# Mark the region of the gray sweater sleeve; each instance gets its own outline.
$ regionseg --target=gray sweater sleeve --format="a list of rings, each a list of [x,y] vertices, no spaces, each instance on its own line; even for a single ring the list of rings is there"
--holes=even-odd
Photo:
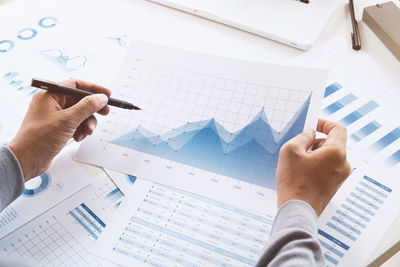
[[[17,159],[13,152],[7,147],[1,147],[0,150],[0,212],[6,207],[23,193],[24,189],[24,177],[21,168]]]
[[[265,247],[261,257],[257,263],[257,267],[266,266],[278,266],[282,267],[293,266],[305,266],[309,267],[320,266],[326,266],[323,254],[319,243],[317,239],[317,218],[314,211],[308,203],[298,200],[293,200],[285,203],[279,210],[277,214],[271,231],[269,243]]]

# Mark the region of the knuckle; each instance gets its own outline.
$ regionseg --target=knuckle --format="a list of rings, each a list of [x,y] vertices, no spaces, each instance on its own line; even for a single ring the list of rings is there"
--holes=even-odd
[[[338,147],[333,147],[330,152],[332,157],[335,161],[341,162],[345,162],[346,160],[346,150],[342,148]]]
[[[289,156],[294,157],[300,157],[300,153],[301,154],[299,150],[295,144],[294,142],[289,141],[283,145],[280,150],[280,154]]]
[[[93,110],[96,105],[96,102],[94,98],[90,97],[87,97],[83,99],[83,101],[84,105],[88,107],[91,110]]]

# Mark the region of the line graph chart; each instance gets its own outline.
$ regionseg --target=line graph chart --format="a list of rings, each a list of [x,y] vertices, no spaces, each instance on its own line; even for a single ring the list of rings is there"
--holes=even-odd
[[[272,201],[275,196],[275,175],[280,148],[287,141],[307,128],[315,127],[323,92],[325,72],[264,64],[217,57],[153,45],[134,41],[113,86],[113,96],[138,104],[143,111],[135,112],[112,108],[110,115],[105,118],[99,118],[99,127],[92,137],[83,143],[76,155],[77,159],[127,174],[147,179],[173,187],[225,201],[227,197],[243,206],[243,199],[237,198],[238,194],[251,195],[255,203]],[[222,190],[226,194],[220,199]]]
[[[243,181],[272,189],[275,189],[275,172],[279,151],[283,144],[303,130],[304,125],[309,105],[309,98],[284,128],[282,132],[278,132],[270,126],[263,108],[253,119],[249,124],[235,133],[231,133],[225,129],[223,125],[212,119],[188,123],[161,135],[155,134],[140,126],[129,133],[112,141],[111,143],[154,155],[227,176],[236,178]]]

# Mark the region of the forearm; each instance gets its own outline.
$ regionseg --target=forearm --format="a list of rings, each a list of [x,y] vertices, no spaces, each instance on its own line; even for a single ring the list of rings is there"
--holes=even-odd
[[[317,218],[313,209],[305,201],[293,200],[284,204],[279,210],[274,222],[271,232],[271,237],[269,242],[265,248],[257,266],[326,266],[320,245],[316,237],[318,228],[317,223]]]
[[[18,161],[13,152],[9,148],[5,147],[1,147],[0,150],[0,211],[1,211],[22,194],[24,190],[24,177]]]

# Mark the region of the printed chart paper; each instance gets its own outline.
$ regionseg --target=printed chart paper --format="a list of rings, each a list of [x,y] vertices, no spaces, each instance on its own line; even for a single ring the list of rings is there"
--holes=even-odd
[[[2,260],[16,260],[26,262],[33,266],[117,266],[112,263],[101,258],[91,254],[88,250],[97,240],[109,223],[112,216],[117,209],[123,198],[122,194],[105,174],[103,173],[93,178],[93,182],[75,194],[58,205],[39,216],[8,235],[0,239],[0,256]],[[83,178],[80,173],[76,172],[77,177]]]
[[[400,153],[400,146],[399,121],[400,109],[398,103],[400,96],[398,86],[382,67],[361,51],[356,53],[349,48],[346,40],[337,39],[299,58],[295,63],[316,67],[330,67],[330,72],[328,85],[324,94],[321,116],[331,120],[340,122],[347,127],[348,139],[347,147],[348,151],[348,158],[354,172],[342,186],[319,219],[319,230],[318,237],[323,248],[328,266],[360,266],[365,264],[367,259],[399,214],[398,204]]]
[[[22,196],[21,196],[0,213],[0,237],[3,237],[12,231],[28,222],[51,208],[72,195],[86,186],[90,183],[90,179],[70,157],[66,155],[61,155],[55,159],[49,170],[38,177],[32,179],[25,184],[25,190]]]
[[[249,62],[189,52],[140,42],[134,42],[119,72],[114,87],[114,96],[131,102],[141,107],[143,111],[133,111],[113,109],[110,115],[100,123],[95,135],[83,143],[75,157],[80,160],[196,193],[214,198],[221,197],[220,191],[224,192],[225,201],[234,201],[236,205],[255,206],[260,202],[274,203],[275,173],[280,147],[288,140],[307,128],[315,127],[327,74],[325,70],[295,68]]]
[[[124,266],[191,266],[195,265],[204,266],[254,266],[258,259],[268,239],[273,220],[273,214],[261,215],[254,212],[242,209],[205,197],[182,191],[169,187],[141,179],[137,179],[131,186],[131,190],[127,195],[115,214],[116,218],[106,230],[90,251],[97,255]],[[117,180],[126,177],[123,173],[112,177]]]

